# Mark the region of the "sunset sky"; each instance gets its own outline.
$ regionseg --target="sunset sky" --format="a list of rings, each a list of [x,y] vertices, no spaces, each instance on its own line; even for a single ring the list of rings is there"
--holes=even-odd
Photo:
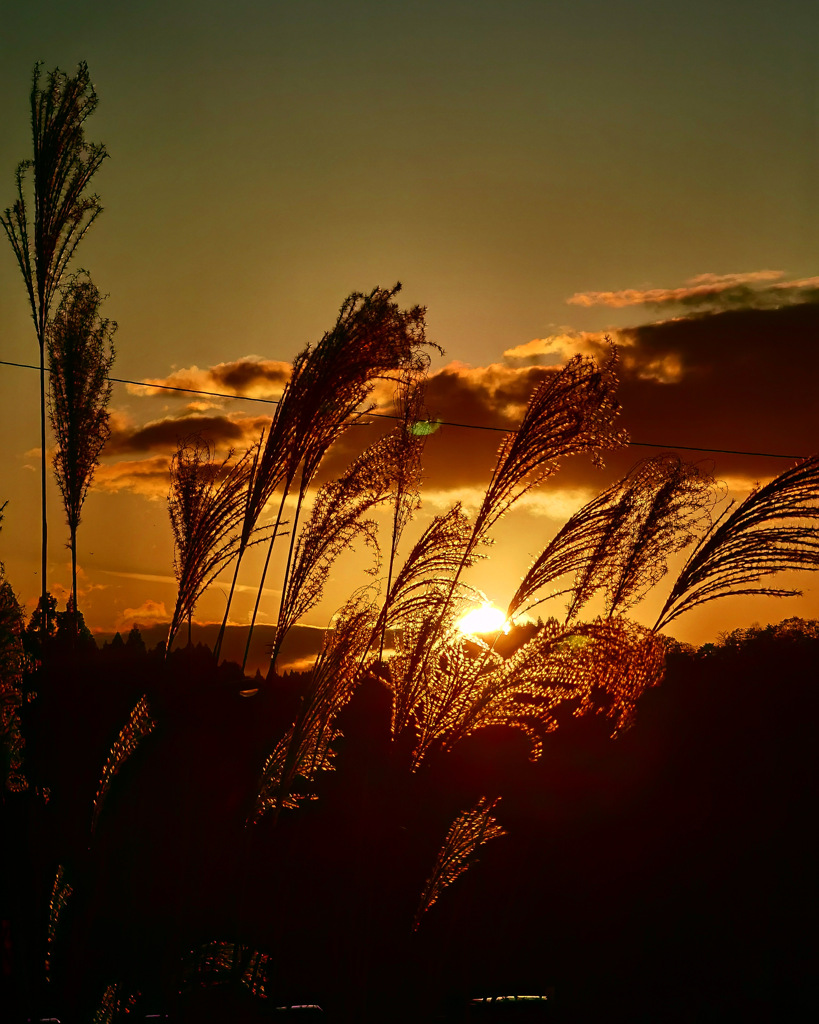
[[[491,557],[470,580],[504,606],[525,569],[568,515],[638,459],[676,445],[803,457],[819,450],[819,14],[813,1],[660,3],[637,0],[413,2],[147,0],[131,5],[29,1],[4,11],[0,48],[0,209],[13,203],[15,165],[31,153],[28,98],[34,61],[71,72],[86,59],[100,102],[85,131],[111,153],[93,183],[106,209],[80,247],[74,266],[87,268],[107,298],[103,314],[117,321],[115,376],[271,399],[279,395],[289,359],[331,327],[345,295],[403,281],[402,303],[427,306],[428,337],[446,351],[433,362],[427,405],[433,417],[465,424],[513,427],[542,372],[576,352],[598,352],[607,332],[620,347],[622,420],[637,445],[608,458],[605,472],[577,459],[500,525]],[[220,446],[244,447],[258,436],[270,406],[116,385],[111,406],[113,435],[85,507],[79,534],[80,606],[93,629],[108,630],[167,620],[176,598],[167,510],[167,464],[177,438],[199,428]],[[38,381],[35,372],[0,365],[1,502],[8,500],[0,541],[7,577],[30,610],[39,591]],[[458,498],[473,506],[490,476],[499,433],[445,426],[427,444],[424,504],[415,531]],[[819,578],[806,574],[781,580],[804,589],[803,598],[718,601],[676,621],[672,633],[701,644],[725,629],[797,615],[819,618]],[[37,345],[19,272],[4,234],[0,239],[0,359],[36,363]],[[792,459],[691,452],[687,459],[709,458],[735,498],[790,466]],[[61,501],[54,485],[50,505],[50,589],[64,601],[71,578]],[[322,626],[360,579],[358,555],[339,563],[326,600],[308,621]],[[257,575],[251,559],[231,618],[246,620]],[[220,620],[225,600],[217,587],[198,606],[201,621]],[[276,575],[261,606],[264,622],[276,617]],[[359,431],[331,461],[338,470],[367,431]],[[649,600],[636,611],[637,620],[653,623],[660,600]]]

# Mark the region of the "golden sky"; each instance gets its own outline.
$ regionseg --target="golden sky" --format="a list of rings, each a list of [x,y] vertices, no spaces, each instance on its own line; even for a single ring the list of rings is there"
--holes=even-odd
[[[817,199],[819,29],[815,5],[711,2],[677,6],[630,2],[259,3],[65,4],[36,0],[7,14],[0,44],[3,128],[0,138],[0,207],[14,201],[14,166],[31,152],[27,99],[34,60],[69,70],[86,59],[101,102],[86,131],[112,154],[93,181],[105,208],[75,259],[108,296],[103,313],[119,322],[114,376],[266,398],[277,396],[292,355],[329,328],[346,294],[403,281],[402,302],[428,306],[428,336],[446,350],[433,364],[427,404],[433,416],[459,423],[513,427],[532,388],[550,368],[576,351],[597,353],[607,332],[620,347],[622,422],[635,441],[794,456],[816,452],[819,306]],[[80,526],[81,606],[96,629],[159,620],[173,608],[172,543],[166,514],[167,463],[177,438],[197,427],[221,446],[242,446],[257,437],[270,406],[116,386],[111,407],[114,431]],[[0,502],[8,499],[0,555],[19,597],[31,606],[39,587],[37,378],[32,371],[0,366],[0,429],[5,440]],[[603,473],[577,459],[500,525],[493,553],[472,580],[500,605],[565,517],[652,448],[633,447],[610,457]],[[427,445],[425,499],[416,530],[456,497],[473,504],[490,475],[499,433],[444,426]],[[674,623],[676,636],[701,643],[726,628],[793,615],[819,617],[816,579],[803,573],[804,597],[774,602],[750,598],[710,604]],[[36,343],[13,254],[0,244],[0,359],[36,363]],[[715,470],[738,498],[791,464],[789,459],[713,454]],[[63,597],[71,575],[57,487],[51,496],[51,589]],[[311,621],[325,624],[359,566],[350,555]],[[246,616],[255,579],[252,561],[233,617]],[[199,605],[203,621],[222,617],[218,588]],[[367,432],[362,431],[330,460],[336,471]],[[261,610],[275,614],[275,576]]]

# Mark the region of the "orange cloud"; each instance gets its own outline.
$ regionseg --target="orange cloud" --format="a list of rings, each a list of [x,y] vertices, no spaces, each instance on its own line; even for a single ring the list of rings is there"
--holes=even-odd
[[[781,281],[784,271],[763,270],[750,272],[719,275],[706,273],[691,278],[683,286],[672,288],[628,289],[617,291],[596,291],[575,293],[566,301],[570,304],[588,307],[601,305],[616,308],[640,305],[657,308],[668,306],[709,307],[716,309],[741,308],[769,308],[796,302],[812,301],[819,296],[819,276],[792,281]]]
[[[588,332],[563,328],[561,333],[532,340],[504,351],[503,355],[505,359],[530,365],[559,366],[576,355],[592,356],[600,362],[606,361],[610,355],[610,343],[614,342],[622,355],[622,349],[634,343],[626,336],[620,337],[616,330]]]
[[[611,331],[619,353],[621,423],[635,441],[672,449],[675,445],[805,455],[819,447],[813,416],[819,351],[812,342],[819,331],[819,301],[786,304],[767,309],[751,308],[702,311]],[[459,497],[474,505],[490,479],[504,431],[516,429],[532,392],[577,352],[607,358],[608,346],[604,333],[566,331],[506,350],[506,361],[479,367],[453,361],[430,375],[425,401],[429,417],[443,423],[426,441],[423,458],[423,495],[433,510],[446,507]],[[153,498],[166,498],[168,488],[168,461],[179,437],[199,430],[222,447],[242,447],[258,437],[268,418],[224,414],[194,415],[188,413],[135,427],[120,418],[107,454],[146,453],[146,458],[107,464],[99,469],[94,488],[105,490],[129,489]],[[565,500],[533,501],[529,513],[557,518],[576,501],[571,496],[595,492],[626,472],[641,457],[657,450],[635,447],[606,455],[607,471],[601,475],[586,458],[570,459],[554,480],[565,493]],[[328,454],[315,485],[337,476],[371,442],[392,428],[392,421],[373,417],[368,423],[348,430]],[[763,457],[714,454],[717,475],[743,479],[769,475],[781,465]],[[691,287],[735,284],[741,275],[699,276]],[[378,397],[381,410],[390,409],[392,387],[383,387]],[[770,282],[775,271],[758,271],[754,277],[760,285]],[[682,458],[697,459],[710,456],[682,451]]]
[[[129,490],[153,500],[166,498],[170,482],[169,473],[170,456],[158,455],[146,459],[105,464],[98,467],[93,480],[92,489],[99,491],[115,492]]]
[[[140,627],[169,622],[170,618],[164,603],[148,599],[136,608],[126,608],[117,620],[116,628],[121,631],[130,629],[134,626]]]
[[[274,400],[279,398],[292,369],[290,362],[270,360],[251,355],[233,361],[220,363],[204,370],[194,366],[177,370],[165,377],[151,378],[145,382],[148,386],[130,384],[126,386],[129,393],[143,397],[172,397],[175,389],[179,389],[178,396],[184,398],[189,391],[200,392],[216,392],[227,397],[247,397],[262,400]]]

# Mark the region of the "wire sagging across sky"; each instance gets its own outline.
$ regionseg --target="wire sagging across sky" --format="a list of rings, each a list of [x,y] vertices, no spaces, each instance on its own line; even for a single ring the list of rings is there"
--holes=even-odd
[[[278,405],[280,400],[263,398],[201,390],[163,384],[119,378],[108,376],[110,382],[140,387],[151,388],[230,400]],[[725,454],[795,460],[801,460],[808,457],[803,455],[697,447],[696,446],[629,440],[629,446],[648,447],[670,450],[692,451],[713,454]],[[441,426],[506,433],[516,433],[516,429],[488,424],[468,424],[437,419],[432,421]],[[40,370],[37,365],[0,360],[0,365],[35,370]],[[365,414],[378,418],[398,419],[397,415],[369,410]]]

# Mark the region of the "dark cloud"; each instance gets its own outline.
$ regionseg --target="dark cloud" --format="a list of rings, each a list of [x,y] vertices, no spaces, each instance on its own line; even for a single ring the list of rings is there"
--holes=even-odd
[[[427,386],[425,403],[431,418],[449,422],[512,428],[516,425],[533,391],[548,376],[554,373],[556,369],[540,366],[513,368],[497,363],[487,367],[473,368],[454,364],[432,375]]]
[[[661,321],[620,330],[615,336],[620,356],[620,425],[628,430],[633,441],[660,448],[632,445],[623,451],[605,454],[607,470],[601,475],[585,457],[568,460],[555,480],[560,486],[596,488],[625,473],[637,460],[676,446],[804,456],[819,450],[816,389],[819,378],[819,302],[805,302],[768,309],[751,308],[720,311]],[[428,407],[443,419],[513,427],[520,420],[520,402],[555,368],[526,366],[511,370],[501,378],[495,368],[471,369],[452,367],[431,378]],[[424,467],[432,487],[480,486],[488,480],[501,434],[445,428],[428,443]],[[789,460],[680,450],[681,458],[713,461],[716,473],[737,483],[770,478],[788,466]],[[564,336],[557,348],[544,341],[543,350],[550,360],[557,350],[565,358],[571,354],[570,344],[603,360],[607,354],[603,335]],[[524,353],[532,359],[535,342]]]
[[[506,431],[515,429],[520,422],[532,393],[548,377],[557,372],[558,368],[538,366],[512,367],[499,364],[479,368],[452,364],[430,376],[424,404],[431,419],[441,421],[441,426],[427,438],[423,456],[424,488],[440,491],[462,491],[466,489],[485,488],[490,479],[499,447]],[[391,428],[391,421],[377,419],[366,427],[350,428],[329,454],[318,478],[319,482],[336,476],[370,443]]]
[[[275,360],[265,360],[249,356],[236,360],[218,364],[204,370],[194,366],[177,370],[165,377],[148,379],[145,384],[154,386],[128,385],[129,392],[142,397],[167,397],[175,395],[173,389],[179,389],[176,393],[180,397],[186,397],[186,389],[196,392],[209,392],[262,399],[274,399],[279,397],[292,369],[291,363]]]
[[[239,395],[253,394],[257,397],[260,390],[270,395],[280,394],[291,373],[292,367],[289,363],[269,360],[259,361],[245,359],[221,364],[211,368],[210,373],[218,390],[229,390]]]
[[[819,376],[819,302],[767,310],[745,309],[655,323],[627,329],[621,334],[633,347],[624,350],[633,363],[623,375],[623,400],[626,416],[643,430],[683,432],[688,443],[705,446],[763,450],[812,453],[817,447],[816,387]],[[670,360],[679,365],[679,379],[668,384],[645,378],[639,366]]]
[[[240,448],[246,446],[258,437],[262,428],[270,422],[269,417],[235,418],[225,415],[186,415],[179,417],[170,417],[138,427],[115,425],[105,451],[106,456],[156,451],[173,453],[179,441],[191,435],[199,434],[218,448],[235,447]]]
[[[819,303],[804,303],[772,309],[731,310],[652,323],[620,330],[622,423],[634,441],[672,447],[676,445],[786,455],[809,455],[819,450],[816,386],[819,375]],[[789,461],[764,457],[680,451],[681,456],[692,460],[712,458],[717,475],[752,480],[771,478],[789,465]],[[628,452],[632,460],[651,454],[655,449],[632,446]],[[606,457],[611,465],[622,465],[623,457],[618,454]],[[565,474],[571,480],[579,471],[570,463]]]
[[[803,303],[771,309],[741,309],[699,314],[622,329],[616,335],[620,357],[620,426],[627,428],[633,440],[672,449],[677,446],[801,455],[819,450],[815,392],[819,371],[819,303]],[[424,487],[440,492],[484,488],[490,478],[503,432],[448,424],[515,429],[530,396],[540,383],[558,370],[553,357],[557,351],[564,359],[571,354],[571,345],[602,360],[609,355],[603,335],[563,335],[557,348],[546,338],[542,348],[552,366],[494,364],[481,368],[452,363],[430,376],[425,403],[430,418],[445,423],[427,439],[423,461]],[[172,453],[179,438],[199,432],[220,446],[242,448],[258,437],[267,417],[240,418],[221,415],[191,415],[161,420],[133,430],[119,424],[105,454]],[[600,473],[586,456],[568,460],[550,486],[596,490],[627,471],[635,462],[659,449],[634,446],[606,455],[607,471]],[[717,474],[740,482],[769,478],[788,466],[788,461],[759,457],[679,451],[689,460],[713,459]],[[336,477],[370,442],[393,427],[391,420],[373,418],[368,426],[350,427],[329,454],[316,482]],[[529,358],[535,358],[533,344],[524,347]],[[123,482],[132,475],[123,469]]]

